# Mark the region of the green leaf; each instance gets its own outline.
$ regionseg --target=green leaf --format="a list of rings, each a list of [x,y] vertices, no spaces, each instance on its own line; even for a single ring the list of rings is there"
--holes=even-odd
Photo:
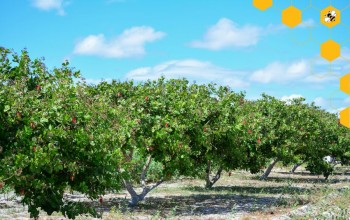
[[[40,121],[42,123],[48,122],[48,119],[46,118],[41,118]]]
[[[10,110],[10,106],[9,105],[5,105],[4,112],[6,112]]]

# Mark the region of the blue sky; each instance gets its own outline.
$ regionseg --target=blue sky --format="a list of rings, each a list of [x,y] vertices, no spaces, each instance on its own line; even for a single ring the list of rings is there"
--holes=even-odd
[[[309,102],[313,101],[325,109],[335,112],[350,105],[350,97],[339,90],[339,78],[350,72],[350,0],[321,0],[317,1],[303,0],[274,0],[273,6],[263,12],[254,7],[251,0],[240,1],[222,0],[109,0],[84,1],[80,0],[1,0],[0,5],[1,10],[0,19],[1,30],[0,45],[18,51],[26,47],[32,57],[45,57],[45,61],[50,69],[59,66],[63,60],[68,59],[72,66],[80,70],[88,82],[95,83],[103,79],[138,80],[155,79],[163,75],[168,78],[184,77],[199,84],[213,82],[224,85],[228,85],[236,91],[246,91],[247,97],[251,99],[257,98],[264,92],[282,99],[290,97],[303,96]],[[303,22],[295,28],[289,28],[281,23],[281,11],[291,5],[303,10]],[[331,4],[341,11],[341,23],[333,28],[324,27],[320,22],[320,10]],[[320,44],[328,39],[332,39],[341,44],[341,56],[331,63],[320,57]]]

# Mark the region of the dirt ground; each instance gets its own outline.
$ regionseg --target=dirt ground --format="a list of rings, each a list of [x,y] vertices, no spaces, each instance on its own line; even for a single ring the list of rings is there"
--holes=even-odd
[[[290,174],[286,168],[275,168],[266,181],[259,180],[259,175],[243,171],[233,171],[231,176],[224,174],[211,190],[204,189],[204,180],[185,178],[164,183],[153,191],[136,208],[127,208],[129,196],[126,192],[110,193],[104,196],[104,201],[102,205],[95,201],[90,201],[82,195],[75,193],[69,193],[65,195],[68,200],[81,201],[94,205],[99,212],[103,213],[103,219],[232,219],[330,219],[350,219],[350,167],[338,167],[337,172],[326,181],[322,176],[312,175],[301,167],[295,174]],[[0,219],[15,219],[19,220],[29,219],[27,208],[22,206],[20,199],[10,192],[5,194],[0,194]],[[50,219],[54,220],[65,219],[62,215],[55,213],[50,217],[41,212],[40,219]],[[76,219],[95,219],[90,217],[80,216]]]

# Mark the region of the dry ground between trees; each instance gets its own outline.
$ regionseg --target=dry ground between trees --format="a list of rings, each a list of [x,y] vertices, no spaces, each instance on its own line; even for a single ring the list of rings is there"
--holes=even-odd
[[[70,200],[83,201],[93,204],[99,212],[103,213],[103,219],[223,219],[333,219],[350,219],[350,167],[338,167],[335,175],[331,176],[327,182],[322,176],[312,175],[301,166],[295,174],[290,174],[286,168],[275,168],[266,181],[258,180],[259,175],[243,171],[233,172],[231,176],[224,174],[211,190],[204,189],[204,180],[188,179],[174,180],[161,185],[149,194],[145,201],[141,202],[137,207],[131,209],[127,207],[129,196],[126,192],[112,193],[105,195],[102,206],[96,201],[89,201],[81,195],[76,193],[67,193],[66,198]],[[20,204],[20,198],[16,198],[12,193],[0,194],[0,219],[29,219],[27,209]],[[58,213],[48,216],[41,212],[40,219],[67,219]],[[78,216],[77,220],[95,219],[91,217]]]

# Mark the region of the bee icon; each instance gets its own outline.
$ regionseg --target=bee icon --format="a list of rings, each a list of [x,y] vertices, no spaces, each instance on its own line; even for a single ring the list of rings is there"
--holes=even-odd
[[[327,23],[334,22],[336,21],[336,17],[337,15],[335,11],[334,10],[332,11],[328,11],[327,15],[326,13],[325,16],[324,21]]]

